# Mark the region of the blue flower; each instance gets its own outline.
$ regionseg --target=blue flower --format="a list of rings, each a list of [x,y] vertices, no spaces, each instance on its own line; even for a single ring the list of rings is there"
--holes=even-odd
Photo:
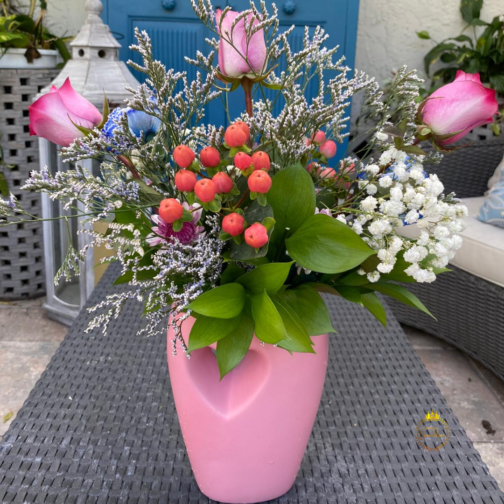
[[[145,142],[149,142],[159,131],[161,127],[161,121],[156,117],[150,115],[142,111],[135,110],[128,107],[123,109],[119,108],[114,109],[109,115],[109,117],[105,125],[102,130],[103,135],[107,138],[112,138],[115,130],[118,126],[118,123],[125,113],[127,115],[128,123],[131,133],[135,135],[138,138],[142,138]]]

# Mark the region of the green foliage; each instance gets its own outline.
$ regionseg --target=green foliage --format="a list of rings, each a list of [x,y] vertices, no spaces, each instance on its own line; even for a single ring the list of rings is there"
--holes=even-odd
[[[44,26],[46,15],[47,5],[45,1],[40,0],[40,12],[36,18],[33,17],[36,4],[36,0],[31,0],[30,10],[28,15],[21,13],[6,0],[2,0],[3,16],[0,16],[0,48],[3,52],[9,48],[19,48],[26,49],[25,57],[30,64],[33,60],[42,57],[38,49],[53,49],[58,51],[65,63],[72,57],[65,44],[65,43],[72,39],[68,37],[64,38],[58,37],[53,34]]]
[[[204,316],[198,316],[193,326],[190,335],[188,348],[190,352],[207,346],[221,339],[230,333],[238,327],[242,318],[240,315],[233,318],[216,318]]]
[[[211,317],[227,319],[238,316],[242,312],[245,302],[245,290],[239,283],[230,283],[225,285],[215,288],[201,295],[188,305],[188,309],[192,310],[199,314]]]
[[[464,32],[468,29],[472,36],[463,33],[459,36],[446,39],[438,43],[428,52],[424,59],[425,72],[432,80],[431,87],[426,94],[431,94],[434,90],[447,83],[452,82],[458,69],[468,73],[480,73],[481,81],[488,84],[500,93],[504,95],[504,24],[497,15],[490,23],[479,19],[484,0],[461,0],[460,10],[463,20],[467,23]],[[418,31],[417,36],[422,39],[432,39],[428,31]],[[439,62],[443,64],[431,75],[431,66]]]
[[[275,294],[284,284],[287,278],[293,262],[288,262],[284,263],[271,263],[257,267],[253,270],[240,277],[236,281],[243,286],[246,290],[252,294],[258,294],[265,292],[269,295]]]
[[[325,273],[337,273],[349,270],[359,265],[369,257],[375,253],[359,236],[346,225],[339,221],[326,215],[320,214],[311,216],[285,243],[290,256],[303,267],[316,272]]]
[[[253,320],[246,315],[242,313],[238,326],[223,338],[219,340],[217,344],[216,355],[218,365],[220,373],[221,379],[229,372],[237,366],[245,356],[253,339],[255,326]]]
[[[272,235],[270,247],[271,251],[269,255],[270,258],[278,257],[283,251],[282,246],[286,238],[290,236],[310,217],[314,215],[316,202],[315,189],[311,177],[305,168],[298,164],[282,170],[275,175],[272,180],[272,186],[268,194],[268,201],[273,210],[276,223],[275,230]]]

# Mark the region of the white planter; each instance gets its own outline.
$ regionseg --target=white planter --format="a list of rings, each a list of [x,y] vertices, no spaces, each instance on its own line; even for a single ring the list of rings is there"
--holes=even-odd
[[[56,68],[58,61],[58,52],[55,50],[47,50],[39,49],[40,54],[42,55],[41,58],[35,59],[32,64],[28,62],[25,56],[26,49],[9,48],[0,58],[0,69],[33,69]]]

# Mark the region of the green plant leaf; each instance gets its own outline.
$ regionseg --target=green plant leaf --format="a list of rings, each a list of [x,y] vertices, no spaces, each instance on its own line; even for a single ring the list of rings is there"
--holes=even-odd
[[[218,341],[217,345],[216,354],[221,379],[239,364],[245,356],[248,351],[254,335],[254,321],[244,314],[242,314],[238,326],[226,336]]]
[[[235,261],[243,261],[247,262],[252,259],[257,259],[266,256],[267,252],[268,252],[269,242],[257,251],[245,243],[238,244],[233,241],[231,243],[231,249],[230,258]],[[261,222],[268,217],[273,218],[273,211],[270,205],[263,206],[259,205],[257,201],[254,201],[247,209],[244,213],[245,221],[251,224],[257,222]],[[268,230],[268,234],[270,237],[274,229],[274,226]]]
[[[324,301],[318,292],[312,287],[306,284],[302,284],[296,288],[285,291],[286,296],[295,295],[296,301],[296,312],[306,328],[309,335],[314,336],[332,332],[336,332],[332,325],[328,310]]]
[[[139,184],[140,188],[139,193],[139,200],[142,205],[148,205],[157,206],[164,199],[163,195],[158,192],[150,186],[147,185],[144,181],[140,179],[136,179],[135,182]]]
[[[402,286],[390,283],[383,284],[379,283],[371,284],[367,288],[380,292],[385,295],[393,298],[402,303],[419,310],[429,315],[435,319],[435,318],[420,300],[412,293]]]
[[[238,266],[234,264],[229,264],[222,274],[221,277],[221,285],[223,285],[234,282],[241,276],[245,274],[245,270]]]
[[[489,78],[493,88],[498,92],[502,94],[504,94],[504,74],[500,74],[502,75],[494,75]]]
[[[312,347],[313,343],[307,330],[302,320],[296,312],[296,307],[293,308],[281,295],[276,294],[271,298],[281,317],[285,327],[287,335],[286,339],[278,343],[278,346],[292,352],[315,353]]]
[[[335,288],[341,296],[348,301],[357,304],[362,305],[361,295],[361,291],[357,287],[344,285],[336,285]]]
[[[15,414],[11,411],[10,411],[4,415],[3,418],[3,423],[7,423],[13,416]]]
[[[427,54],[424,58],[424,65],[426,74],[429,75],[430,66],[436,62],[443,52],[457,48],[456,44],[450,43],[441,43],[432,48]]]
[[[386,328],[387,322],[386,312],[378,296],[373,292],[361,294],[361,299],[362,305]]]
[[[242,312],[245,302],[245,290],[240,284],[234,283],[230,283],[211,290],[202,294],[188,305],[188,309],[192,310],[199,314],[209,317],[228,319],[236,317]]]
[[[6,198],[9,196],[9,192],[7,180],[3,173],[0,172],[0,195],[1,195]]]
[[[266,343],[276,344],[283,340],[287,337],[285,326],[279,313],[273,302],[265,291],[263,293],[251,296],[252,308],[252,312],[255,324],[255,333],[258,338]]]
[[[268,194],[268,201],[273,211],[274,217],[276,222],[274,231],[271,238],[270,252],[269,256],[271,260],[276,255],[286,237],[290,236],[309,218],[314,215],[316,204],[315,188],[310,175],[305,168],[299,164],[284,169],[278,172],[272,179],[272,186]]]
[[[205,347],[223,338],[232,332],[239,324],[241,320],[241,316],[237,316],[233,318],[214,318],[200,315],[196,320],[191,330],[189,338],[188,348],[189,352]]]
[[[256,267],[256,268],[237,279],[237,283],[241,284],[246,290],[248,292],[252,294],[259,294],[265,291],[269,295],[275,294],[284,284],[289,274],[293,262],[286,262],[284,263],[271,263]]]
[[[285,242],[289,255],[299,264],[305,268],[316,272],[327,273],[338,273],[347,271],[359,265],[369,257],[375,253],[354,231],[345,224],[327,215],[318,214],[311,217]]]
[[[426,30],[421,30],[423,31],[417,31],[416,33],[418,37],[418,38],[423,39],[429,39],[431,38],[429,34]]]
[[[479,19],[481,11],[483,4],[483,0],[461,0],[460,7],[460,11],[463,18],[467,23],[471,24],[475,19]]]

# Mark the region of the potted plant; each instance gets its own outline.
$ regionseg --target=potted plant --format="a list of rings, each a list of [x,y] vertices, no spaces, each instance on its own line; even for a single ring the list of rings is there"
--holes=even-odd
[[[417,104],[418,80],[414,72],[398,71],[393,90],[397,111],[390,110],[373,79],[359,72],[349,79],[342,59],[335,60],[336,49],[326,49],[326,36],[320,27],[307,34],[300,52],[291,51],[287,33],[279,34],[277,16],[254,6],[240,13],[228,9],[214,11],[208,0],[192,3],[199,18],[218,37],[211,42],[218,54],[218,66],[214,64],[214,53],[189,60],[201,70],[194,82],[153,60],[151,42],[146,32],[136,33],[143,62],[133,68],[147,74],[147,81],[133,92],[127,108],[101,112],[73,91],[70,82],[39,99],[29,111],[32,132],[63,146],[63,157],[77,167],[51,176],[49,169],[33,172],[23,188],[43,192],[77,210],[76,200],[85,207],[80,216],[95,245],[104,245],[123,266],[116,283],[129,285],[89,310],[97,313],[87,330],[106,329],[130,298],[143,303],[146,325],[140,334],[164,333],[168,316],[168,364],[178,416],[197,483],[206,496],[224,502],[255,502],[279,497],[293,485],[315,418],[325,378],[330,333],[339,328],[331,322],[321,293],[338,295],[368,310],[384,325],[387,316],[378,293],[428,312],[420,300],[395,282],[433,282],[460,245],[466,210],[453,195],[445,195],[438,177],[424,173],[422,141],[445,151],[477,123],[489,122],[496,111],[495,91],[484,88],[475,76],[461,72],[450,86],[439,90],[444,96]],[[365,104],[377,119],[372,142],[380,156],[359,159],[349,156],[337,163],[330,162],[344,138],[350,97],[359,90],[365,92]],[[201,123],[209,101],[223,98],[239,86],[245,91],[244,113],[226,128]],[[0,202],[0,213],[15,223],[30,220],[13,195]],[[86,251],[70,249],[56,282],[75,274]],[[100,178],[79,167],[80,160],[91,158],[102,161]],[[396,229],[418,222],[422,231],[417,240],[403,237]],[[318,96],[309,103],[304,93],[311,79],[320,79]],[[94,222],[109,222],[107,232],[92,230]],[[279,116],[272,112],[278,99],[284,104]],[[281,58],[286,58],[285,71],[275,72]]]
[[[25,13],[13,2],[2,0],[0,4],[0,88],[2,96],[2,119],[0,129],[4,165],[11,168],[0,173],[0,185],[4,190],[7,185],[20,200],[25,210],[37,215],[42,211],[39,195],[28,195],[22,196],[20,186],[32,170],[37,169],[39,161],[38,143],[29,137],[29,105],[42,88],[47,86],[58,75],[58,54],[65,63],[70,56],[65,44],[68,39],[56,37],[45,27],[46,15],[46,1],[31,0],[29,10]],[[42,225],[34,223],[29,229],[22,225],[5,230],[2,239],[2,260],[0,264],[0,298],[11,299],[40,296],[45,292],[43,264]],[[38,3],[40,9],[36,15],[35,11]]]
[[[417,31],[417,36],[422,39],[432,40],[435,45],[424,57],[424,64],[426,75],[431,78],[430,89],[425,93],[430,94],[443,85],[453,81],[458,70],[473,74],[478,73],[483,83],[489,87],[497,91],[501,108],[500,118],[492,123],[492,129],[495,135],[500,134],[502,118],[504,110],[504,15],[494,17],[490,23],[480,18],[483,0],[463,0],[460,5],[460,12],[463,19],[467,24],[461,34],[456,37],[451,37],[436,43],[427,30]],[[440,67],[432,73],[432,66],[436,63],[441,63]]]
[[[59,54],[65,64],[71,57],[66,45],[70,38],[61,38],[54,35],[46,28],[45,21],[47,10],[47,2],[43,0],[31,0],[28,14],[21,13],[15,5],[7,0],[2,0],[2,12],[0,18],[0,68],[53,68],[57,66],[57,55]],[[40,9],[38,16],[34,17],[38,2]]]

